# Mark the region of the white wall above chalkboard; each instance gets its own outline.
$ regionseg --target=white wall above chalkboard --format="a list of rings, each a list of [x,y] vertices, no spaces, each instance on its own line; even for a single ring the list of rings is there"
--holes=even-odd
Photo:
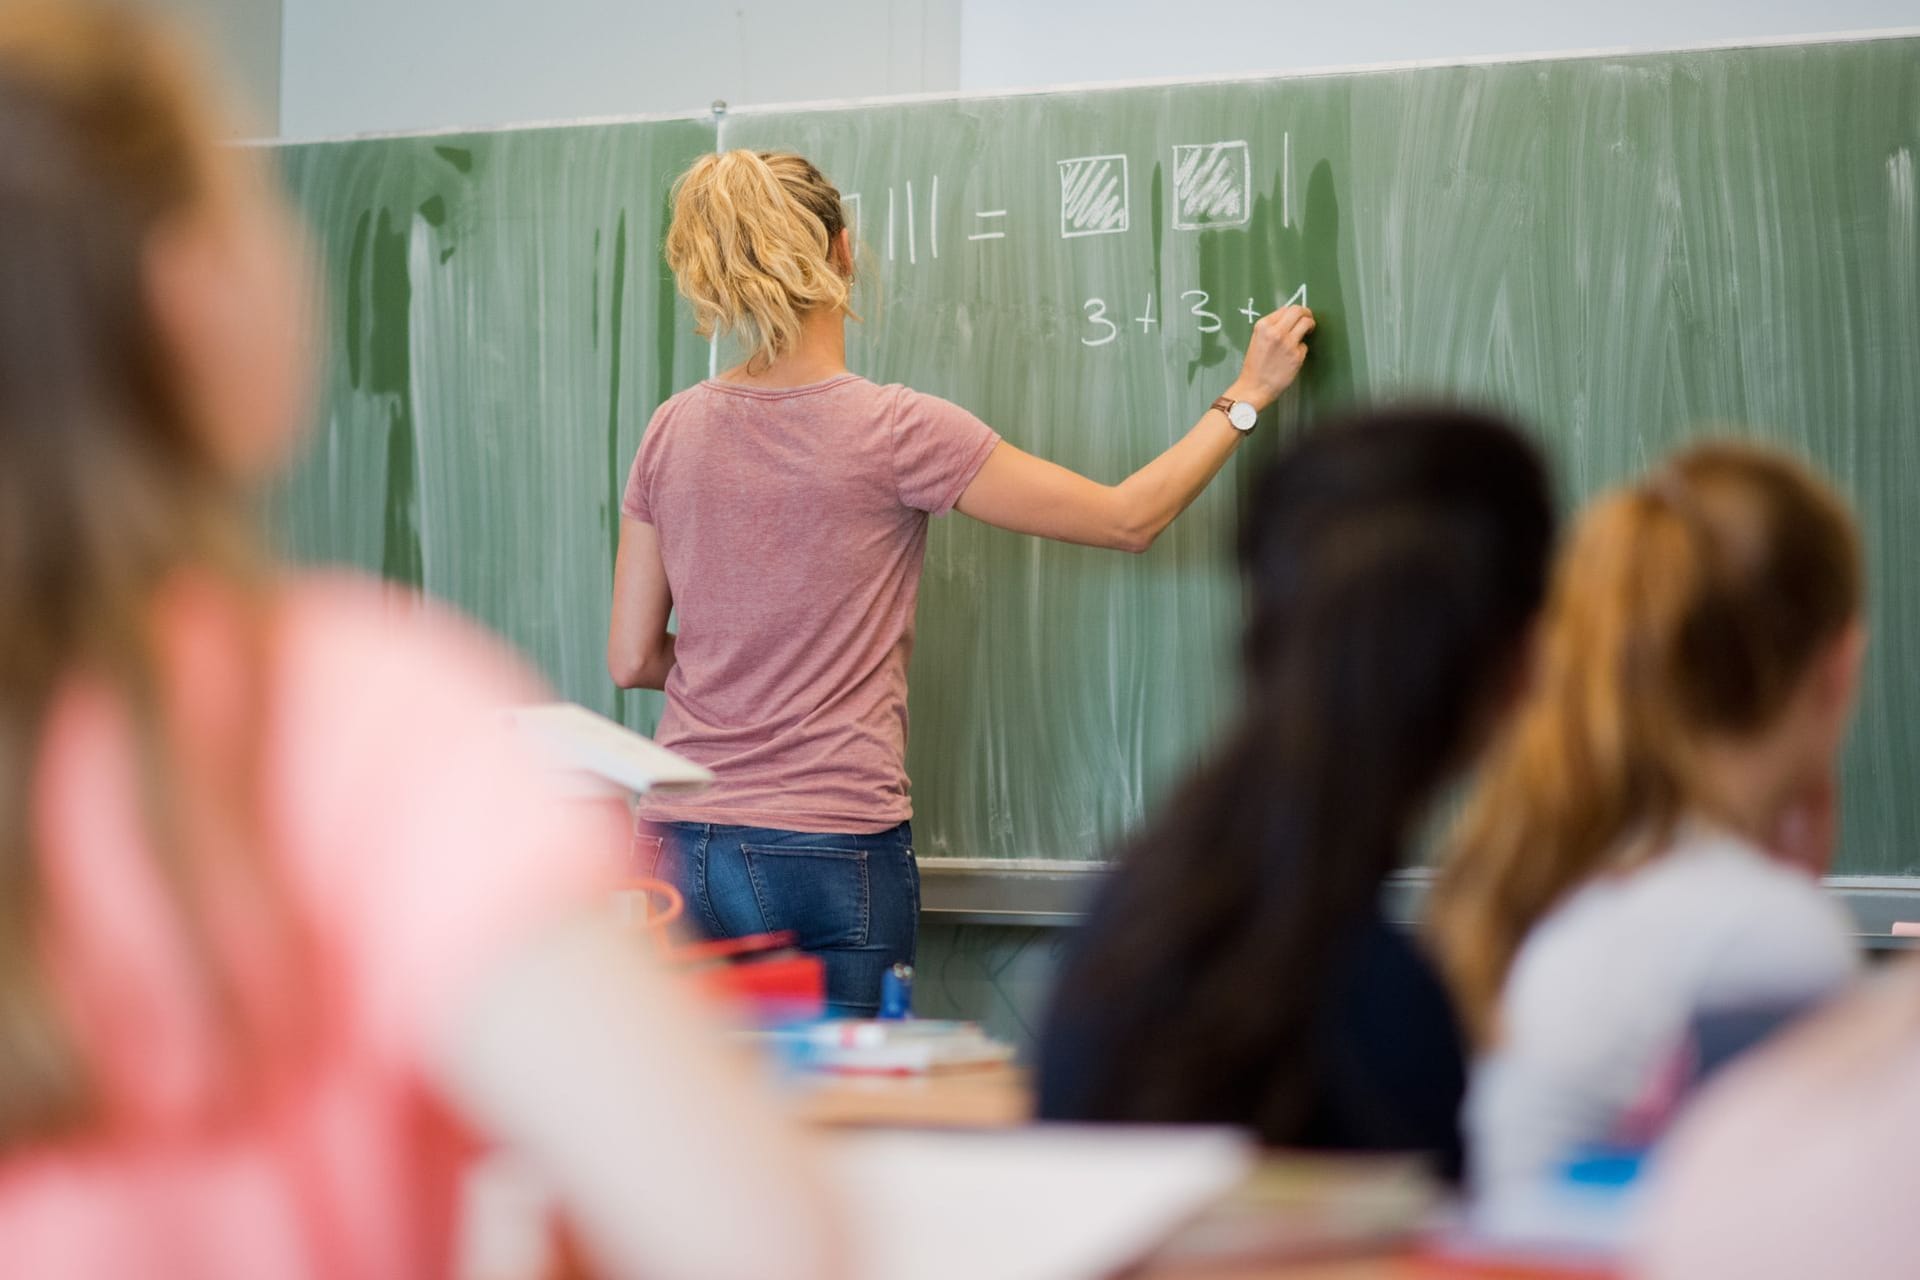
[[[1911,26],[1920,20],[1917,0],[1621,0],[1605,5],[1540,4],[1533,0],[1357,0],[1315,5],[1264,0],[1205,0],[1172,8],[1162,0],[745,0],[637,3],[604,0],[284,0],[283,135],[304,138],[594,116],[690,112],[722,97],[734,106],[897,94],[1017,88],[1598,48],[1654,48]]]
[[[1920,17],[1916,0],[1689,0],[1615,0],[1605,5],[1543,4],[1533,0],[1345,0],[1338,4],[1276,3],[1272,0],[1205,0],[1179,7],[1177,19],[1161,0],[963,0],[959,89],[988,90],[1102,81],[1298,71],[1304,69],[1596,49],[1654,49],[1912,26]]]

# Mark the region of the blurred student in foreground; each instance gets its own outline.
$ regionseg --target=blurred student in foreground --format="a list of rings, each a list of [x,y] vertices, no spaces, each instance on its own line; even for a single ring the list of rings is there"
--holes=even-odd
[[[1484,1055],[1475,1071],[1467,1117],[1473,1183],[1492,1231],[1593,1148],[1646,1148],[1668,1124],[1698,1063],[1704,1020],[1740,1013],[1786,1016],[1846,985],[1857,967],[1850,929],[1816,882],[1832,851],[1835,759],[1852,709],[1864,645],[1859,541],[1844,502],[1804,466],[1772,450],[1729,443],[1693,447],[1638,484],[1599,499],[1582,518],[1556,573],[1531,693],[1471,793],[1436,890],[1433,926],[1447,972]]]
[[[371,584],[292,579],[268,564],[245,514],[249,494],[285,455],[303,408],[305,291],[291,228],[247,154],[221,147],[186,63],[140,19],[118,10],[10,5],[0,10],[0,1069],[0,1247],[8,1274],[36,1277],[394,1278],[448,1274],[456,1187],[476,1136],[511,1142],[546,1175],[606,1273],[708,1278],[830,1274],[829,1218],[798,1145],[668,985],[602,917],[597,852],[621,840],[553,803],[492,723],[492,708],[541,696],[522,670],[455,621],[394,610]]]
[[[1310,432],[1282,454],[1255,487],[1240,548],[1252,613],[1244,639],[1245,709],[1213,756],[1127,848],[1063,973],[1042,1043],[1040,1112],[1048,1119],[1237,1124],[1275,1145],[1433,1153],[1449,1175],[1461,1164],[1458,1112],[1466,1080],[1461,1034],[1445,989],[1416,944],[1381,918],[1382,880],[1410,857],[1410,845],[1438,786],[1471,761],[1514,697],[1524,674],[1529,626],[1542,599],[1554,524],[1545,471],[1534,450],[1510,426],[1456,410],[1382,412]]]
[[[1732,1069],[1701,1098],[1663,1148],[1655,1165],[1637,1271],[1656,1280],[1738,1277],[1742,1280],[1805,1280],[1810,1277],[1911,1275],[1920,1256],[1920,1218],[1914,1207],[1914,1151],[1920,1140],[1920,966],[1908,960],[1875,977],[1859,991]]]

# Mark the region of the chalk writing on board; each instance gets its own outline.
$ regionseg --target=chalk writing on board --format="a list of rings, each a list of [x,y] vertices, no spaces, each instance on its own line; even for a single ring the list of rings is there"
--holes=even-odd
[[[1208,291],[1193,289],[1185,291],[1181,294],[1182,302],[1194,298],[1198,299],[1191,308],[1189,314],[1200,321],[1198,329],[1201,334],[1217,333],[1222,329],[1222,323],[1220,317],[1207,309],[1210,299]]]
[[[995,229],[981,231],[971,234],[967,237],[969,241],[980,241],[1004,239],[1006,235],[1004,230]],[[983,221],[988,220],[1004,219],[1007,215],[1007,210],[985,210],[976,212],[976,218]]]
[[[910,265],[918,265],[921,247],[924,242],[932,260],[940,257],[939,193],[940,181],[936,174],[931,180],[927,199],[917,198],[914,182],[909,179],[899,186],[888,185],[885,254],[888,261],[896,261],[904,246],[904,257]],[[861,195],[855,194],[843,196],[843,207],[856,240],[861,239]],[[926,240],[921,241],[919,215],[923,207],[927,230]]]
[[[912,181],[908,180],[905,184],[906,232],[908,251],[908,259],[911,264],[917,262],[915,243],[914,195]]]
[[[1104,297],[1088,297],[1083,304],[1084,326],[1077,338],[1084,347],[1099,347],[1156,337],[1171,344],[1219,334],[1229,327],[1228,315],[1243,317],[1249,327],[1273,309],[1307,304],[1307,287],[1303,284],[1267,302],[1248,296],[1244,307],[1232,307],[1231,293],[1188,287],[1163,311],[1160,295],[1148,291],[1136,314],[1130,302],[1116,316]],[[1251,222],[1252,162],[1248,143],[1238,140],[1174,145],[1174,174],[1168,195],[1174,227],[1189,230],[1243,229]],[[1119,233],[1130,229],[1129,157],[1116,153],[1055,161],[1060,179],[1060,223],[1062,238]],[[885,258],[914,266],[940,257],[941,183],[938,175],[889,182],[886,186]],[[1010,208],[975,208],[966,242],[983,243],[1008,239]],[[842,197],[848,224],[857,239],[862,233],[864,195],[856,191]],[[1283,144],[1283,166],[1291,163],[1289,136]]]
[[[1165,331],[1169,337],[1185,334],[1188,330],[1203,335],[1219,333],[1224,327],[1221,316],[1210,309],[1211,295],[1207,290],[1189,289],[1178,294],[1182,304],[1191,302],[1184,315],[1168,322]],[[1106,346],[1121,337],[1122,328],[1109,317],[1105,299],[1094,297],[1086,300],[1082,307],[1089,329],[1079,337],[1082,345],[1090,347]],[[1156,294],[1148,293],[1142,312],[1132,320],[1144,335],[1161,324]],[[1292,305],[1306,305],[1307,287],[1303,283],[1282,301],[1277,298],[1271,310]],[[1245,307],[1237,310],[1251,325],[1267,313],[1258,306],[1256,298],[1248,298]]]
[[[1290,131],[1283,132],[1283,153],[1281,173],[1282,187],[1281,213],[1283,226],[1291,226],[1291,184],[1292,163]]]
[[[1224,141],[1209,144],[1174,145],[1173,226],[1178,229],[1194,230],[1245,225],[1250,218],[1251,158],[1246,141]]]
[[[1129,225],[1128,158],[1120,153],[1076,158],[1058,161],[1061,198],[1061,234],[1064,238],[1125,232]]]
[[[1091,347],[1103,346],[1114,341],[1118,336],[1120,331],[1118,326],[1106,316],[1106,304],[1101,298],[1089,298],[1083,308],[1087,313],[1087,319],[1090,324],[1103,327],[1106,331],[1104,335],[1097,338],[1081,337],[1083,345]]]

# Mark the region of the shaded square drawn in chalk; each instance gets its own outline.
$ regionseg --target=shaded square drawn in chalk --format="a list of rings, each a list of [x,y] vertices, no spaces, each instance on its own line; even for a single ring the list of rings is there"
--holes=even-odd
[[[1063,238],[1124,232],[1129,226],[1128,158],[1121,154],[1072,158],[1058,162],[1061,193],[1061,234]]]
[[[1174,145],[1174,228],[1195,230],[1243,225],[1250,219],[1251,191],[1250,156],[1246,141],[1225,141],[1210,144]]]

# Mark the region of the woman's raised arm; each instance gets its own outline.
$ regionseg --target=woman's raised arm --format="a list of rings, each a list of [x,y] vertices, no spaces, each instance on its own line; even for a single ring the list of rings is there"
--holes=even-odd
[[[1056,540],[1143,553],[1218,473],[1245,434],[1231,425],[1223,414],[1210,408],[1182,439],[1118,484],[1104,484],[1003,443],[996,448],[956,505],[962,513],[997,527]],[[1306,356],[1306,338],[1315,325],[1312,313],[1303,307],[1287,307],[1258,320],[1239,376],[1224,395],[1263,411],[1293,382]]]

